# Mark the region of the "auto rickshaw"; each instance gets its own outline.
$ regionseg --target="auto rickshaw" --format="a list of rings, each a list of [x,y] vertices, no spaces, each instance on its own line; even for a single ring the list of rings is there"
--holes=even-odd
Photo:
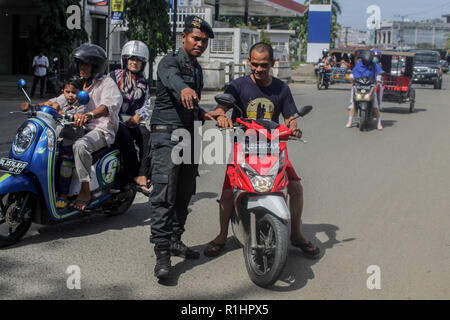
[[[415,53],[396,51],[382,51],[382,54],[380,64],[384,72],[383,77],[383,101],[402,103],[409,102],[409,112],[412,113],[415,105],[415,90],[412,86],[413,67],[415,60]]]
[[[323,74],[318,74],[317,85],[317,89],[325,88],[327,89],[331,84],[336,83],[351,83],[351,73],[356,61],[355,51],[350,49],[333,49],[330,53],[331,58],[332,62],[330,66],[321,68]]]

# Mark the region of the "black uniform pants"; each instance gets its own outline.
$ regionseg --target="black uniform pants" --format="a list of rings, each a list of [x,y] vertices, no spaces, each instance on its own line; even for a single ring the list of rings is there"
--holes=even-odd
[[[120,122],[114,145],[120,149],[124,162],[124,166],[125,174],[131,182],[135,176],[148,176],[150,163],[149,156],[149,144],[150,132],[143,124],[133,128],[131,128],[121,123]],[[139,160],[135,146],[135,142],[139,149]]]
[[[155,244],[170,241],[171,234],[181,236],[184,231],[184,227],[188,213],[188,206],[192,196],[195,192],[195,181],[198,174],[198,164],[175,164],[171,159],[172,150],[178,143],[171,140],[171,133],[165,132],[151,132],[151,146],[150,150],[151,166],[151,178],[153,186],[149,199],[151,207],[151,231],[150,242]]]

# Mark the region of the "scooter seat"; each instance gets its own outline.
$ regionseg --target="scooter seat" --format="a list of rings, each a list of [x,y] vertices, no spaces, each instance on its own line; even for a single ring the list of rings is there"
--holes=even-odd
[[[110,152],[116,149],[117,148],[109,147],[105,147],[93,153],[92,154],[93,162],[91,163],[94,163],[101,159],[104,156]]]

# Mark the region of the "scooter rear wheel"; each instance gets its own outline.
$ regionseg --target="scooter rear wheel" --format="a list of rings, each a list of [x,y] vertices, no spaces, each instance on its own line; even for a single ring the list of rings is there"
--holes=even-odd
[[[269,214],[266,214],[256,221],[256,230],[257,248],[251,248],[250,236],[244,247],[244,257],[248,273],[252,281],[259,286],[263,287],[267,287],[276,282],[283,269],[287,259],[288,243],[288,231],[287,226],[275,217]]]
[[[29,196],[26,192],[21,192],[17,193],[7,194],[0,195],[0,248],[12,245],[18,242],[26,233],[29,229],[32,223],[32,219],[31,219],[33,208],[32,201],[35,200]]]
[[[120,215],[126,212],[131,206],[132,205],[136,195],[136,191],[132,188],[128,188],[128,190],[123,192],[117,196],[117,207],[112,210],[108,211],[107,214],[111,216],[115,216]]]

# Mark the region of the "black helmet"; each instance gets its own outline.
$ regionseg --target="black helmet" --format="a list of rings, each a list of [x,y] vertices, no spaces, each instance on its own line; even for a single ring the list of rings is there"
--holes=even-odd
[[[372,51],[368,50],[363,50],[360,54],[360,58],[362,62],[365,66],[368,66],[371,62],[372,64],[373,59],[373,55]]]
[[[82,62],[86,64],[92,65],[92,77],[97,78],[101,77],[104,73],[106,68],[107,56],[105,50],[99,46],[94,44],[85,43],[73,50],[71,57],[72,64],[70,68],[72,72],[79,74],[78,63]]]

